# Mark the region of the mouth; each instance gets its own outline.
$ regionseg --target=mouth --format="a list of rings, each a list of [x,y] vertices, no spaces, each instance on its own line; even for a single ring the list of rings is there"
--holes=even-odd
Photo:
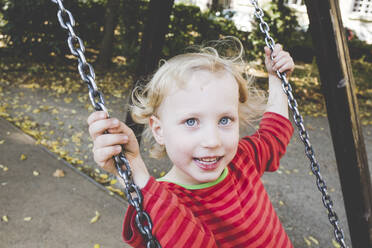
[[[213,170],[217,168],[219,164],[219,161],[224,157],[222,156],[215,156],[213,157],[207,157],[193,158],[198,167],[204,170]]]

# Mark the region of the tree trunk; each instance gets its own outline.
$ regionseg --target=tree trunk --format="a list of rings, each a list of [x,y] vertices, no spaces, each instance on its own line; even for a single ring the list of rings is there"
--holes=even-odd
[[[102,67],[109,67],[111,63],[113,42],[114,38],[114,30],[117,24],[118,16],[118,10],[120,2],[119,0],[108,0],[107,2],[105,16],[104,34],[100,47],[99,55],[98,57],[97,64]]]
[[[212,0],[212,4],[210,10],[213,11],[217,11],[219,7],[219,0]]]
[[[170,19],[170,15],[174,1],[175,0],[151,0],[149,4],[148,17],[145,24],[138,64],[136,72],[136,83],[132,86],[136,87],[144,84],[144,79],[157,69],[162,50]],[[134,122],[129,113],[126,119],[126,124],[131,128],[132,128],[139,142],[140,142],[143,129],[143,125],[139,125]]]

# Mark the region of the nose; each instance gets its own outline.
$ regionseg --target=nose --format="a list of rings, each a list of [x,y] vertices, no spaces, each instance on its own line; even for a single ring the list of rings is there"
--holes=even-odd
[[[205,128],[203,131],[202,139],[201,143],[202,147],[208,148],[212,148],[219,147],[221,144],[221,137],[219,132],[218,127],[212,126],[207,126],[209,127],[205,127]]]

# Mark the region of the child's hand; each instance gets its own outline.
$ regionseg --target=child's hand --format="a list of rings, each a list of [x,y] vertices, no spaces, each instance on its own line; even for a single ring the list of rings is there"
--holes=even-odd
[[[269,75],[276,75],[276,71],[278,70],[280,72],[285,72],[288,79],[293,70],[294,70],[294,62],[292,58],[288,52],[284,51],[283,50],[281,45],[280,44],[276,44],[272,53],[273,59],[272,61],[270,57],[271,52],[270,48],[266,47],[265,48],[265,64]]]
[[[122,122],[114,118],[107,119],[107,114],[102,111],[97,111],[90,115],[87,120],[89,127],[89,131],[94,143],[93,150],[95,162],[106,171],[113,174],[118,175],[113,157],[114,156],[119,154],[122,150],[122,145],[124,145],[125,155],[130,163],[133,174],[133,178],[136,184],[141,188],[146,184],[149,178],[149,174],[140,155],[139,146],[136,138],[132,130]],[[107,129],[108,133],[104,133]]]

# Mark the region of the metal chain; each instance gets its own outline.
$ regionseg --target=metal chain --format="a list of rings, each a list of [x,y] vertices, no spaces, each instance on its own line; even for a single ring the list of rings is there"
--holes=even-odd
[[[82,39],[76,35],[73,28],[75,25],[75,21],[70,11],[64,8],[62,0],[50,0],[57,4],[59,9],[57,14],[58,20],[62,28],[68,30],[68,36],[67,40],[68,46],[72,54],[78,58],[78,71],[83,81],[87,84],[89,91],[89,97],[92,104],[96,111],[105,111],[108,116],[108,111],[105,105],[103,95],[99,90],[95,82],[95,74],[92,65],[87,62],[84,54],[85,48]],[[145,239],[147,248],[157,248],[161,247],[155,236],[152,235],[153,224],[151,218],[147,212],[143,210],[143,196],[139,187],[134,182],[132,178],[132,174],[129,162],[122,152],[120,154],[114,157],[116,169],[123,180],[125,184],[125,194],[129,203],[135,208],[136,212],[135,220],[137,228]],[[125,165],[125,169],[121,168]]]
[[[281,73],[278,71],[276,71],[278,77],[281,79],[283,91],[284,91],[288,98],[288,104],[290,109],[292,110],[294,122],[298,129],[300,139],[301,139],[305,146],[305,151],[306,155],[310,161],[311,169],[316,178],[316,183],[318,188],[322,195],[322,201],[324,206],[328,212],[328,218],[334,229],[334,234],[337,241],[341,246],[343,248],[347,247],[344,240],[344,234],[342,229],[339,225],[339,221],[338,217],[336,213],[333,209],[333,201],[328,193],[326,183],[323,179],[320,173],[320,168],[318,163],[315,157],[314,151],[310,142],[308,133],[305,128],[302,115],[299,113],[297,101],[295,99],[292,92],[292,88],[290,84],[287,80],[285,73]],[[267,23],[263,20],[264,14],[263,9],[258,6],[258,0],[250,0],[255,9],[255,15],[258,20],[259,18],[259,27],[261,32],[265,34],[265,42],[268,47],[273,51],[275,44],[273,39],[269,33],[270,29]],[[270,59],[273,59],[272,54]]]

